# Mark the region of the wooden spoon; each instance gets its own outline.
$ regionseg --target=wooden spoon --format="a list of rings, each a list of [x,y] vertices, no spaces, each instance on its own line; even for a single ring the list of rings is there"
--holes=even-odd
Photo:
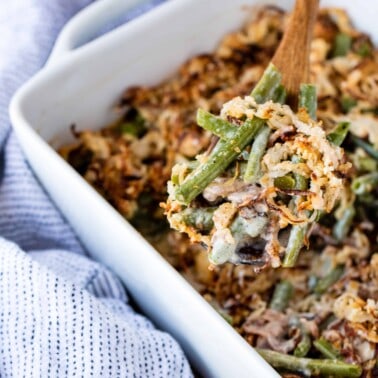
[[[319,0],[296,0],[295,6],[290,17],[288,24],[280,44],[273,57],[272,62],[282,74],[282,82],[287,91],[287,103],[295,109],[298,102],[298,96],[300,84],[309,82],[309,65],[310,67],[309,57],[313,31],[319,4]]]

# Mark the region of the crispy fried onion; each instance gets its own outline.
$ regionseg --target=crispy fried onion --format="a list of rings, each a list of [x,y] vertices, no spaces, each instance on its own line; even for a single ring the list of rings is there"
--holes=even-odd
[[[320,122],[316,122],[310,119],[306,113],[295,114],[288,106],[270,102],[258,105],[250,95],[243,98],[238,97],[225,104],[221,113],[222,117],[234,117],[239,118],[243,117],[252,118],[256,116],[266,120],[268,125],[272,130],[274,134],[280,129],[287,130],[289,126],[295,132],[290,135],[285,134],[285,141],[277,142],[265,152],[262,161],[262,176],[259,182],[265,190],[267,203],[281,214],[289,223],[293,224],[310,221],[303,210],[319,210],[330,212],[333,208],[343,189],[343,182],[342,178],[350,168],[349,163],[344,162],[345,158],[343,149],[330,143],[327,139]],[[277,189],[274,185],[274,179],[291,173],[298,174],[309,179],[309,188],[306,194],[307,200],[301,203],[300,207],[292,210],[285,206],[275,202]],[[296,156],[300,159],[300,163],[291,162],[291,156]]]
[[[378,67],[378,62],[368,60],[363,62],[355,69],[349,74],[345,82],[342,83],[342,89],[348,93],[354,98],[367,101],[375,106],[378,105],[378,75],[377,71]]]
[[[202,243],[206,245],[210,245],[210,238],[208,235],[204,235],[200,232],[194,227],[190,226],[183,222],[180,216],[180,212],[182,211],[182,206],[176,201],[166,201],[168,202],[159,204],[164,208],[165,212],[168,216],[168,219],[171,227],[182,233],[184,233],[188,235],[191,242],[196,243]]]
[[[249,334],[253,334],[259,336],[257,342],[257,346],[262,347],[269,347],[274,350],[284,353],[287,353],[293,350],[296,344],[295,338],[288,335],[289,322],[289,318],[284,314],[268,309],[264,313],[257,316],[254,313],[248,318],[243,326],[243,331]]]
[[[338,318],[348,320],[351,326],[357,333],[361,337],[371,342],[378,343],[378,302],[371,299],[364,300],[355,294],[347,292],[341,295],[334,303],[334,313]]]

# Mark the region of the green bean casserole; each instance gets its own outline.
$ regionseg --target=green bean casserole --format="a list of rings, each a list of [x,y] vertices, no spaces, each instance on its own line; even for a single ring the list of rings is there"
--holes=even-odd
[[[248,23],[240,30],[225,36],[214,52],[191,58],[169,79],[154,87],[132,87],[125,91],[116,109],[122,115],[118,121],[98,131],[77,130],[71,126],[77,142],[59,149],[62,156],[141,233],[194,287],[236,331],[285,377],[317,376],[340,377],[378,377],[378,55],[368,35],[355,29],[344,10],[332,8],[319,10],[310,55],[312,85],[303,85],[296,113],[284,103],[284,90],[275,78],[278,74],[269,63],[284,31],[289,15],[275,7],[265,7],[256,12]],[[267,94],[261,86],[267,78],[274,90]],[[230,149],[227,145],[238,138],[240,143]],[[222,147],[227,155],[218,155]]]

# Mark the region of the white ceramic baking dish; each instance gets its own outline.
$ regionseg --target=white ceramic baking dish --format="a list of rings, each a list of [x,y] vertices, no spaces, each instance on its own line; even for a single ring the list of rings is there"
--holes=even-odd
[[[78,46],[91,38],[102,25],[141,1],[102,0],[96,2],[73,19],[62,32],[47,67],[22,87],[14,97],[10,109],[11,119],[25,154],[35,172],[55,202],[69,221],[92,256],[107,265],[119,275],[142,310],[161,328],[173,334],[183,347],[192,363],[205,377],[273,377],[278,375],[135,230],[55,152],[54,148],[72,140],[69,126],[74,122],[79,129],[98,129],[116,117],[114,104],[127,86],[156,84],[171,74],[187,59],[195,54],[212,51],[223,35],[240,27],[251,11],[251,6],[269,3],[289,8],[293,1],[219,0],[172,0],[131,22],[75,50]],[[321,5],[334,5],[347,8],[358,26],[378,38],[375,16],[378,11],[378,2],[358,2],[354,0],[324,0]]]

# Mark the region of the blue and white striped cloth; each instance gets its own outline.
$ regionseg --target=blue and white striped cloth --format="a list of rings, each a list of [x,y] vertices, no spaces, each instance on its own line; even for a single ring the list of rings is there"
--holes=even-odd
[[[91,1],[84,0],[0,0],[0,232],[0,377],[192,377],[189,365],[178,344],[166,333],[156,330],[149,320],[135,313],[129,305],[126,292],[116,277],[101,265],[88,259],[83,248],[70,227],[45,193],[25,162],[14,134],[10,128],[7,110],[11,96],[20,85],[41,68],[47,58],[57,34],[67,20]],[[160,1],[153,1],[138,12],[145,11]]]

